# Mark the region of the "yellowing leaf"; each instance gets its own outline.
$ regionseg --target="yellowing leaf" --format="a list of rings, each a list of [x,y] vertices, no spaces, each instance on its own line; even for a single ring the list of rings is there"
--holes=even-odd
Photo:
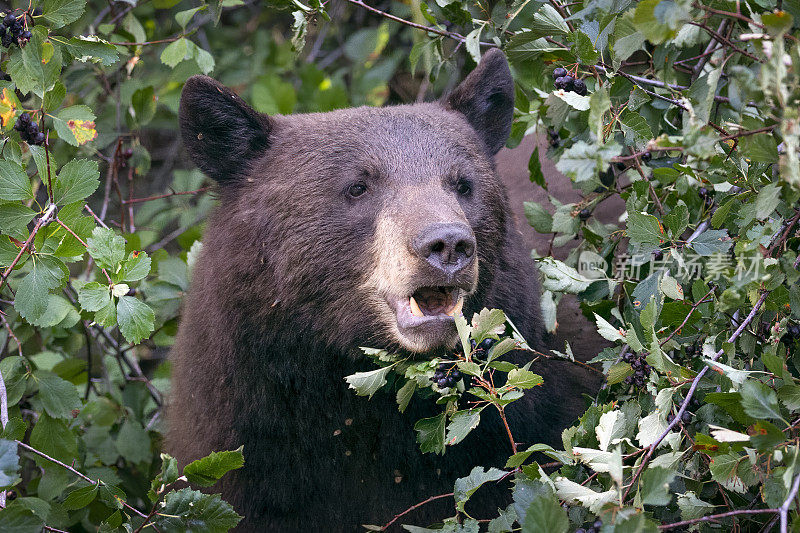
[[[2,126],[4,127],[16,116],[16,104],[9,96],[8,89],[4,88],[2,92],[2,97],[0,97],[0,118],[2,121]]]
[[[97,136],[96,126],[94,121],[76,120],[68,120],[67,125],[75,137],[79,145],[84,144],[95,139]]]

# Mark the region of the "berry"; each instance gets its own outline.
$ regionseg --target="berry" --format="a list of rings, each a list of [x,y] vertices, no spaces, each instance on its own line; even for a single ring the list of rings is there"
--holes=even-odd
[[[26,125],[31,123],[31,118],[29,114],[27,113],[23,113],[18,117],[18,122],[19,122]]]
[[[800,324],[789,324],[787,327],[787,332],[792,338],[796,338],[800,337]]]
[[[685,412],[681,415],[681,422],[685,424],[686,424],[690,423],[692,418],[692,414],[687,411],[683,411]]]
[[[613,171],[609,168],[607,171],[599,173],[599,177],[602,184],[607,188],[612,186],[614,182],[615,178]]]
[[[6,34],[6,30],[7,30],[6,26],[2,24],[0,24],[0,36],[4,36]]]
[[[686,356],[691,357],[695,356],[698,350],[697,346],[693,344],[685,347]]]
[[[39,132],[34,136],[33,140],[33,144],[37,145],[41,145],[45,143],[46,139],[46,136],[43,132]]]
[[[437,385],[441,388],[446,388],[449,386],[448,383],[448,379],[446,378],[442,378],[437,381]]]
[[[708,189],[705,187],[701,187],[698,191],[699,196],[702,198],[706,198],[708,195]]]
[[[557,89],[562,89],[566,90],[567,86],[566,80],[567,76],[563,76],[565,77],[560,77],[555,80],[554,85]]]
[[[575,79],[571,76],[568,75],[561,78],[563,80],[564,88],[567,91],[572,91],[573,89]]]
[[[627,169],[627,165],[623,162],[617,162],[616,164],[616,168],[621,171],[623,171]]]
[[[3,21],[6,27],[13,25],[17,20],[17,17],[12,13],[13,14],[8,14],[4,19]]]
[[[130,159],[133,155],[133,150],[132,148],[128,148],[122,154],[125,159]]]
[[[470,340],[471,349],[473,349],[473,351],[476,347],[476,341],[473,339]]]
[[[562,67],[555,68],[552,74],[554,79],[561,78],[565,76],[567,76],[568,73],[566,69]]]
[[[32,33],[30,31],[26,30],[20,34],[20,38],[26,41],[29,41],[31,38],[32,37]]]
[[[587,93],[587,88],[584,81],[579,79],[576,79],[573,83],[573,91],[580,95],[586,95]]]
[[[0,39],[0,43],[3,47],[8,48],[13,42],[13,37],[10,33],[6,33],[6,34],[2,36],[2,39]]]
[[[602,520],[599,519],[595,521],[592,527],[599,530],[601,528],[602,528],[603,523]]]
[[[488,351],[496,342],[497,341],[491,338],[487,338],[483,340],[480,343],[477,348],[485,351]]]
[[[644,152],[641,157],[642,161],[646,163],[650,161],[652,159],[652,155],[651,152],[647,151],[649,152]]]
[[[458,369],[454,369],[450,374],[454,381],[457,381],[461,379],[462,377],[462,375]]]
[[[654,251],[652,255],[653,255],[653,259],[658,261],[663,259],[664,255],[662,250],[659,249],[659,250]]]
[[[584,221],[588,220],[591,217],[592,211],[586,207],[579,212],[579,216],[580,220]]]
[[[584,528],[580,528],[576,530],[575,533],[587,533],[585,529]]]

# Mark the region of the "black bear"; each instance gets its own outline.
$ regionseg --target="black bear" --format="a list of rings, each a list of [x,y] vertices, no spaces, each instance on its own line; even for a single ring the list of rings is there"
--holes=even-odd
[[[487,415],[477,430],[443,456],[420,454],[412,426],[418,419],[436,412],[430,402],[414,400],[404,415],[399,413],[393,395],[379,393],[370,400],[355,395],[342,378],[357,371],[375,368],[360,354],[359,345],[433,356],[454,345],[456,336],[452,315],[461,311],[468,317],[485,307],[504,309],[533,346],[542,346],[537,273],[523,242],[493,160],[509,136],[514,108],[514,84],[504,55],[490,49],[473,72],[442,102],[382,108],[361,108],[292,116],[267,116],[255,112],[234,93],[210,78],[197,76],[186,81],[179,109],[183,142],[196,164],[218,184],[219,207],[209,220],[173,354],[173,386],[168,411],[167,449],[183,464],[213,451],[244,446],[246,465],[223,479],[222,494],[244,517],[240,531],[358,531],[361,524],[384,524],[397,513],[431,496],[452,491],[454,480],[477,466],[502,465],[511,452],[499,420]],[[575,384],[561,362],[541,362],[533,367],[546,381],[512,406],[509,416],[517,441],[558,443],[561,429],[571,421]],[[452,513],[452,502],[439,501],[403,518],[424,526]],[[481,509],[491,511],[504,504],[503,492],[485,495]]]

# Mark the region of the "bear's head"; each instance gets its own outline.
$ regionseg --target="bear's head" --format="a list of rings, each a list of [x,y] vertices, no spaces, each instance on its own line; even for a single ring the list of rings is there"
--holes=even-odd
[[[212,226],[208,231],[227,232],[227,238],[214,239],[214,246],[230,247],[231,255],[251,262],[236,274],[252,300],[261,301],[265,322],[289,323],[301,334],[305,325],[311,334],[327,335],[326,343],[351,348],[361,344],[420,352],[451,346],[457,341],[453,315],[482,308],[502,258],[503,243],[509,227],[508,201],[492,160],[510,134],[514,103],[514,87],[508,65],[501,51],[491,50],[484,55],[478,67],[442,102],[380,108],[361,108],[291,116],[268,116],[255,112],[230,90],[208,77],[194,76],[185,83],[180,106],[180,122],[183,141],[195,163],[219,184],[221,228]]]

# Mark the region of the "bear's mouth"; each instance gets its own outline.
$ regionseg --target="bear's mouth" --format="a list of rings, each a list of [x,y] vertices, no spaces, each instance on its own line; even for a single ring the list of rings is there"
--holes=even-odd
[[[464,302],[464,295],[461,288],[450,286],[437,286],[433,287],[419,287],[410,295],[393,299],[389,301],[395,312],[399,329],[415,328],[435,322],[451,322],[457,314],[461,314]]]

